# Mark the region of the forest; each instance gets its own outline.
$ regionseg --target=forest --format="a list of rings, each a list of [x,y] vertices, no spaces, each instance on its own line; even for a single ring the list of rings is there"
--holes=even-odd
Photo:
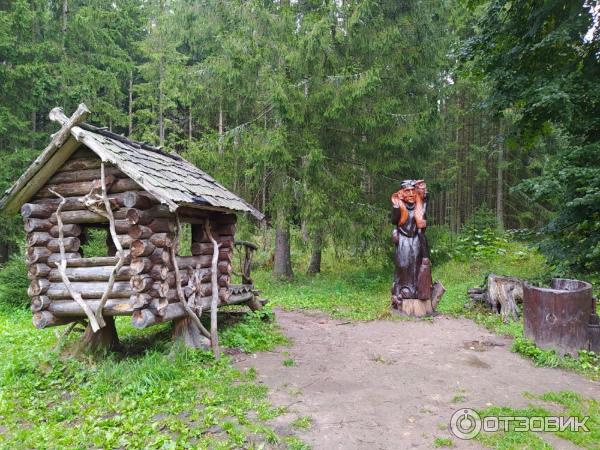
[[[597,394],[600,355],[582,350],[577,358],[542,349],[524,337],[522,316],[508,321],[469,301],[466,291],[481,285],[491,272],[543,284],[553,277],[574,278],[600,286],[600,0],[0,0],[0,191],[6,192],[44,149],[58,128],[47,115],[57,105],[69,116],[83,102],[92,113],[87,123],[185,158],[266,215],[264,223],[238,216],[236,238],[258,244],[253,266],[253,282],[269,301],[265,309],[244,315],[219,313],[219,337],[225,357],[217,362],[208,352],[176,351],[165,323],[151,330],[136,330],[120,316],[116,321],[123,348],[99,359],[64,352],[76,336],[31,327],[23,218],[0,215],[0,352],[7,357],[0,367],[0,448],[310,448],[325,448],[319,405],[292,408],[304,394],[324,395],[319,383],[295,385],[289,373],[321,365],[313,359],[313,344],[334,375],[398,376],[394,369],[407,374],[417,358],[401,364],[384,350],[392,340],[378,333],[398,324],[417,334],[391,334],[407,344],[415,336],[437,336],[421,348],[403,348],[405,356],[436,349],[416,377],[425,377],[421,393],[441,396],[451,408],[476,407],[481,415],[543,416],[562,408],[574,416],[590,416],[591,433],[554,433],[558,443],[533,432],[479,435],[478,443],[489,448],[562,448],[560,438],[583,448],[596,448],[600,438],[600,399]],[[434,276],[447,287],[436,317],[404,322],[391,317],[389,305],[394,251],[391,240],[390,197],[405,180],[426,180],[428,192],[427,230]],[[439,421],[424,424],[411,438],[433,448],[460,444],[441,422],[449,419],[430,405],[401,400],[412,409],[380,414],[419,422],[425,409]],[[358,343],[343,333],[372,325],[371,334],[359,342],[384,342],[364,349],[360,366],[377,368],[370,374],[335,360],[332,348]],[[447,367],[460,366],[446,341],[465,351],[481,351],[456,373],[443,374]],[[339,424],[339,443],[361,433],[363,416]],[[101,257],[102,239],[83,243],[86,254]],[[381,448],[392,448],[375,426],[369,432]],[[465,386],[462,375],[475,379],[477,374],[491,384]],[[439,370],[448,383],[447,392],[430,379]],[[278,406],[269,393],[286,391],[286,406]],[[301,319],[311,339],[307,345],[296,325]],[[332,343],[321,348],[317,341],[324,329]],[[496,402],[506,391],[494,389],[504,382],[515,390]],[[387,396],[392,390],[364,394],[374,399]],[[257,357],[259,370],[246,364]],[[538,403],[521,408],[524,398]],[[265,383],[260,370],[273,375]],[[273,387],[273,378],[286,383]]]
[[[500,229],[526,229],[538,234],[542,247],[559,272],[597,274],[600,270],[600,92],[599,35],[595,1],[323,1],[135,0],[79,1],[16,0],[0,2],[0,80],[0,147],[5,163],[1,166],[0,187],[5,191],[41,150],[54,129],[46,114],[55,105],[70,111],[84,101],[94,113],[92,123],[183,155],[266,213],[277,234],[276,275],[290,276],[293,270],[318,272],[320,251],[329,244],[361,255],[386,249],[389,195],[404,178],[426,178],[431,194],[428,222],[456,235],[478,210]],[[314,257],[309,267],[292,268],[289,263],[290,230],[297,230]],[[16,251],[22,238],[18,220],[2,219],[2,258]]]

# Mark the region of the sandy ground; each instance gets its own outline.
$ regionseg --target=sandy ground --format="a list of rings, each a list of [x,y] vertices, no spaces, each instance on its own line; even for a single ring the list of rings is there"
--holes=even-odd
[[[523,396],[524,392],[539,394],[549,391],[572,390],[586,397],[600,400],[600,383],[589,381],[574,373],[556,369],[534,367],[530,361],[510,352],[510,340],[493,334],[469,320],[439,316],[430,321],[382,321],[350,323],[333,320],[319,313],[286,312],[278,310],[275,315],[283,331],[293,342],[292,347],[282,347],[274,351],[240,357],[237,363],[240,368],[254,367],[258,373],[258,381],[269,385],[271,401],[276,405],[288,407],[289,412],[271,423],[283,435],[296,435],[315,449],[393,449],[432,448],[435,437],[452,438],[456,448],[481,448],[477,442],[457,440],[450,433],[448,426],[452,414],[460,408],[469,407],[475,409],[493,405],[522,407],[532,402]],[[564,449],[575,448],[568,442],[551,435],[546,438],[555,448]],[[312,419],[312,426],[306,431],[291,425],[295,420],[307,416]],[[290,358],[295,365],[283,365]]]

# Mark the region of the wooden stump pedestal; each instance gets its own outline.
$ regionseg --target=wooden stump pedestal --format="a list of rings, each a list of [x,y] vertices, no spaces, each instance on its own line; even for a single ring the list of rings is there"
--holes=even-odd
[[[116,329],[114,317],[110,316],[105,316],[104,318],[106,325],[96,332],[94,333],[89,323],[86,328],[83,336],[77,347],[77,352],[97,354],[98,353],[107,353],[116,350],[120,344]]]
[[[430,299],[426,300],[414,299],[403,299],[398,306],[398,308],[394,308],[393,311],[406,316],[413,317],[422,317],[430,315],[434,312],[434,308]]]
[[[173,341],[178,341],[187,347],[193,348],[210,349],[211,345],[210,340],[203,335],[202,334],[196,325],[189,317],[183,317],[183,318],[175,320],[172,332]]]
[[[401,300],[392,298],[392,312],[405,316],[412,317],[423,317],[432,315],[446,290],[440,282],[436,282],[432,284],[431,293],[431,299],[403,299]]]

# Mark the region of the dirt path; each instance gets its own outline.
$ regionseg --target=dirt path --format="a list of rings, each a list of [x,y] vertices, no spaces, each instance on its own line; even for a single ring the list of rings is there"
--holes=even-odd
[[[575,374],[556,369],[536,368],[527,360],[510,352],[510,340],[494,335],[468,320],[440,316],[431,321],[381,321],[361,323],[346,323],[330,319],[323,315],[276,311],[277,319],[284,332],[293,342],[292,346],[243,358],[237,363],[241,368],[255,367],[258,373],[258,380],[269,386],[273,403],[279,406],[288,406],[290,412],[277,419],[273,425],[281,434],[295,434],[316,449],[389,449],[432,448],[435,437],[452,438],[457,448],[481,448],[476,442],[459,440],[450,435],[447,427],[453,412],[462,407],[481,408],[493,405],[522,407],[531,402],[522,396],[524,392],[539,394],[549,391],[572,390],[586,397],[600,399],[600,383],[591,382]],[[292,421],[304,416],[312,418],[312,426],[306,431],[292,426]],[[551,444],[560,449],[573,448],[568,442],[552,437]],[[284,365],[285,360],[293,360],[295,365]]]

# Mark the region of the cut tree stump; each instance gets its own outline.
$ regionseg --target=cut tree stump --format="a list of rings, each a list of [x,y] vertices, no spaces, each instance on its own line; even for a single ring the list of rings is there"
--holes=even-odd
[[[106,325],[94,333],[90,325],[88,324],[83,335],[82,339],[78,344],[76,350],[79,353],[98,354],[107,353],[116,350],[120,345],[119,339],[117,333],[114,317],[110,316],[106,316],[104,319]]]
[[[194,322],[188,317],[183,317],[183,318],[175,320],[172,332],[173,341],[179,341],[187,347],[209,350],[211,346],[210,340],[202,334]]]
[[[522,302],[523,298],[523,280],[515,277],[497,275],[495,274],[490,274],[486,277],[485,284],[485,288],[472,288],[467,290],[467,293],[472,300],[485,302],[491,308],[493,312],[501,314],[504,322],[507,322],[510,316],[513,320],[518,320],[519,314],[517,306],[517,302]]]

